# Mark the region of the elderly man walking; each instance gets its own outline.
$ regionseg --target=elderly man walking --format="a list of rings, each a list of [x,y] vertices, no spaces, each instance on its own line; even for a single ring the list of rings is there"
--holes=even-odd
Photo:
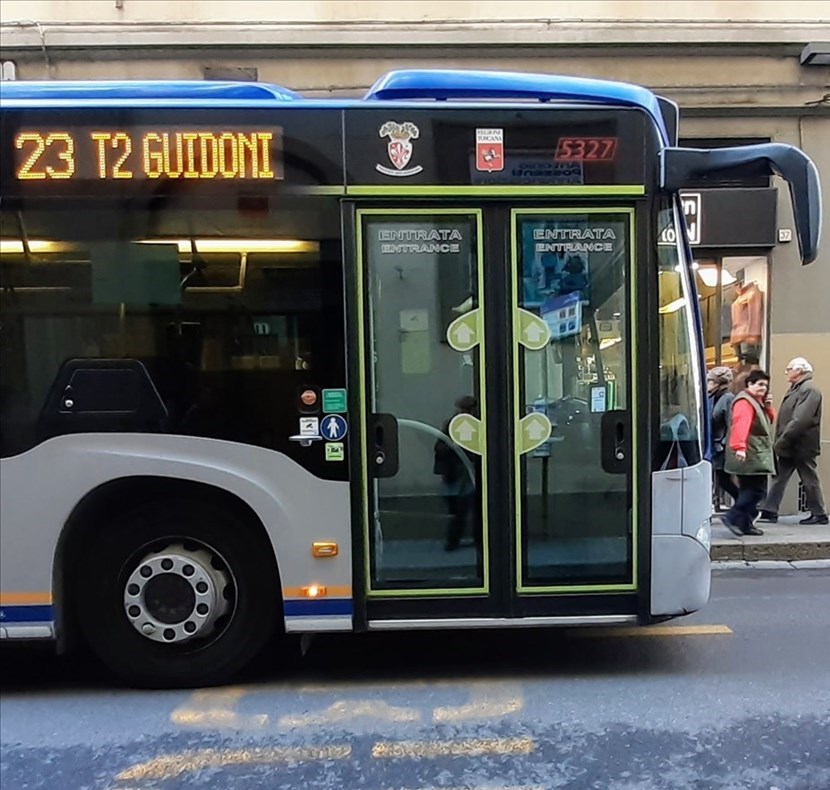
[[[812,379],[813,368],[806,359],[799,357],[790,361],[786,368],[786,373],[790,386],[782,401],[776,425],[774,448],[777,462],[777,472],[761,510],[759,521],[775,523],[778,517],[778,511],[785,489],[793,473],[797,472],[804,487],[807,504],[811,515],[799,522],[808,525],[828,525],[828,517],[817,472],[817,457],[820,452],[820,427],[822,407],[822,395]]]

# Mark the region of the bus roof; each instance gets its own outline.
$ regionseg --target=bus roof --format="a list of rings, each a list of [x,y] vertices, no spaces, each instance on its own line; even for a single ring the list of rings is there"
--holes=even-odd
[[[519,101],[560,102],[612,105],[642,109],[647,113],[659,130],[665,145],[670,142],[657,97],[646,88],[626,83],[549,74],[443,69],[408,69],[391,71],[379,79],[360,101],[341,99],[322,99],[323,106],[356,106],[386,102],[404,103],[411,102],[461,100],[465,102]],[[69,101],[96,104],[100,102],[109,105],[133,102],[146,106],[157,102],[161,105],[237,102],[256,105],[301,103],[307,106],[320,106],[321,99],[306,99],[296,92],[279,85],[255,82],[169,81],[56,81],[4,82],[0,91],[4,103],[61,103]]]
[[[301,99],[300,95],[279,85],[255,82],[149,80],[136,81],[37,81],[5,82],[0,89],[0,94],[4,100],[39,100],[45,102],[70,99],[83,101],[94,100],[182,100],[241,100],[270,102],[283,102]]]

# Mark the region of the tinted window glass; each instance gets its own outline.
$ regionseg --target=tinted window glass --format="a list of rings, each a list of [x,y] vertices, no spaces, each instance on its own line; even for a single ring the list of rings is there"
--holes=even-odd
[[[0,268],[2,296],[0,449],[5,457],[30,449],[46,432],[73,432],[71,415],[58,420],[44,410],[51,390],[69,385],[66,364],[75,364],[75,385],[94,374],[99,382],[118,379],[116,387],[85,387],[83,411],[113,414],[139,402],[124,393],[125,369],[87,371],[78,360],[134,360],[149,376],[147,393],[157,390],[167,416],[155,430],[249,443],[287,453],[315,473],[328,477],[345,477],[345,464],[325,463],[322,442],[303,448],[289,438],[298,433],[297,395],[305,386],[345,387],[340,221],[338,201],[317,197],[271,198],[255,212],[234,204],[191,207],[187,205],[128,207],[43,202],[37,207],[3,211]],[[82,430],[124,430],[122,421],[93,423],[85,413]]]

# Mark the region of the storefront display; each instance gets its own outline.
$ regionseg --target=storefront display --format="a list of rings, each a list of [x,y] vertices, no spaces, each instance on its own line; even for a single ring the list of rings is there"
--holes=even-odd
[[[699,294],[707,369],[723,365],[733,370],[735,387],[742,387],[743,376],[751,370],[766,367],[768,309],[767,286],[767,258],[763,256],[732,256],[696,261],[696,281]]]

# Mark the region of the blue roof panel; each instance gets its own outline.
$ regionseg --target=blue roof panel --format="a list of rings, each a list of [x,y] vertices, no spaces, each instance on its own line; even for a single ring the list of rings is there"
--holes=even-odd
[[[281,86],[254,82],[208,81],[35,81],[3,82],[0,88],[0,96],[5,100],[123,100],[127,99],[142,100],[236,100],[261,101],[270,103],[302,100],[300,95]]]
[[[413,69],[392,71],[380,78],[364,97],[368,101],[399,101],[428,99],[439,100],[462,99],[485,101],[496,99],[505,100],[568,101],[612,104],[639,108],[647,112],[658,127],[665,143],[668,143],[668,136],[656,96],[646,88],[626,83],[556,75],[515,72]]]

